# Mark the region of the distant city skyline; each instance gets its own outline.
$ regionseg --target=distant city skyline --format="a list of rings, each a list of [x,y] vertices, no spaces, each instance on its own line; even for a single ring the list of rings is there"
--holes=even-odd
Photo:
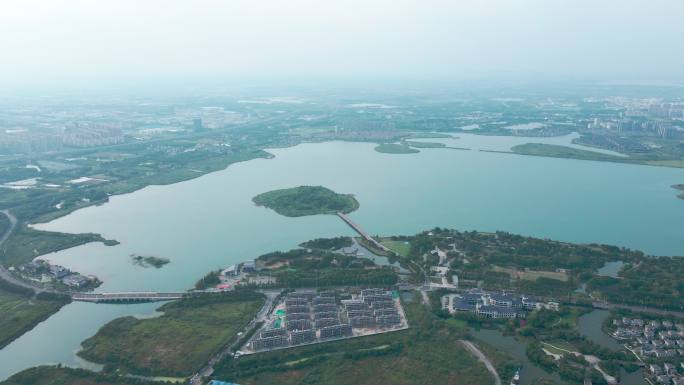
[[[680,83],[684,80],[684,54],[680,46],[684,30],[684,3],[674,0],[544,1],[540,0],[506,1],[370,1],[319,2],[314,0],[280,1],[150,0],[142,2],[130,0],[49,0],[6,0],[0,3],[0,86],[17,87],[116,85],[146,81],[170,82],[197,79],[245,80],[294,79],[475,79],[482,78],[523,79],[556,78],[614,82],[653,83]]]

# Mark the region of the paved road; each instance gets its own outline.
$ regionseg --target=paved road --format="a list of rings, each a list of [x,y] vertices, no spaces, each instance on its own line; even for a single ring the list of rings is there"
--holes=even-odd
[[[472,342],[464,340],[459,340],[460,343],[469,351],[478,358],[478,360],[482,362],[486,367],[489,372],[494,376],[495,381],[495,385],[502,385],[501,379],[492,363]]]
[[[4,280],[12,284],[26,288],[32,289],[37,293],[41,292],[45,290],[36,285],[33,285],[17,278],[0,263],[0,279]],[[10,227],[0,238],[0,250],[4,245],[4,244],[15,229],[17,225],[17,220],[15,216],[11,214],[8,210],[2,210],[0,212],[8,218],[10,222]]]
[[[601,361],[600,359],[594,356],[590,355],[585,355],[579,352],[575,351],[571,351],[558,347],[546,342],[542,342],[542,344],[563,352],[584,358],[587,363],[588,363],[602,375],[608,384],[618,384],[617,380],[612,376],[606,373],[599,365]]]
[[[239,346],[236,346],[240,339],[238,338],[234,343],[228,346],[210,358],[206,365],[190,378],[190,385],[201,385],[204,378],[210,376],[214,371],[214,367],[219,361],[239,348]],[[260,310],[250,322],[242,331],[243,335],[251,330],[257,322],[264,321],[266,320],[275,300],[282,290],[265,290],[261,292],[266,295],[266,300]]]

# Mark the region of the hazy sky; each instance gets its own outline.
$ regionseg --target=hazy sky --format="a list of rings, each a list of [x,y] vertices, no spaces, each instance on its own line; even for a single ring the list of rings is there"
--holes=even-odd
[[[613,80],[663,81],[684,79],[684,0],[505,0],[439,1],[365,0],[361,1],[307,0],[0,0],[0,85],[20,85],[131,81],[148,78],[183,79],[195,77],[239,78],[373,77],[378,76],[404,78],[464,78],[488,76],[559,76]]]

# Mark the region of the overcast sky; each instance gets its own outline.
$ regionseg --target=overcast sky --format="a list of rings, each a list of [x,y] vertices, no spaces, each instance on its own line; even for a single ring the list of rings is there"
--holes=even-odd
[[[358,77],[435,78],[456,79],[483,76],[556,76],[614,81],[681,81],[684,77],[684,0],[474,0],[470,1],[324,0],[0,0],[0,85],[16,85],[133,81],[149,78],[168,79],[189,79],[200,76],[227,79],[254,78]]]

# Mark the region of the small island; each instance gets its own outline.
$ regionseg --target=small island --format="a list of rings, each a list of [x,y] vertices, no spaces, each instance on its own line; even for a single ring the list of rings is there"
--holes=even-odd
[[[413,148],[406,144],[402,143],[383,143],[375,147],[375,151],[382,153],[393,154],[412,154],[421,152],[417,149]]]
[[[414,148],[447,148],[446,144],[442,143],[434,142],[428,142],[408,141],[408,140],[403,142],[404,144]]]
[[[684,184],[675,184],[677,185],[673,185],[672,188],[682,191],[684,191]],[[679,198],[684,200],[684,193],[682,193],[678,195],[678,199]]]
[[[170,260],[166,258],[151,256],[131,255],[132,262],[133,264],[144,268],[153,267],[157,269],[162,267],[170,262]]]
[[[275,190],[260,194],[253,198],[253,202],[259,206],[263,206],[274,210],[279,214],[290,217],[296,217],[321,214],[335,214],[338,212],[349,213],[358,209],[359,205],[358,201],[350,194],[339,194],[327,188],[320,186],[301,186],[292,188]]]

